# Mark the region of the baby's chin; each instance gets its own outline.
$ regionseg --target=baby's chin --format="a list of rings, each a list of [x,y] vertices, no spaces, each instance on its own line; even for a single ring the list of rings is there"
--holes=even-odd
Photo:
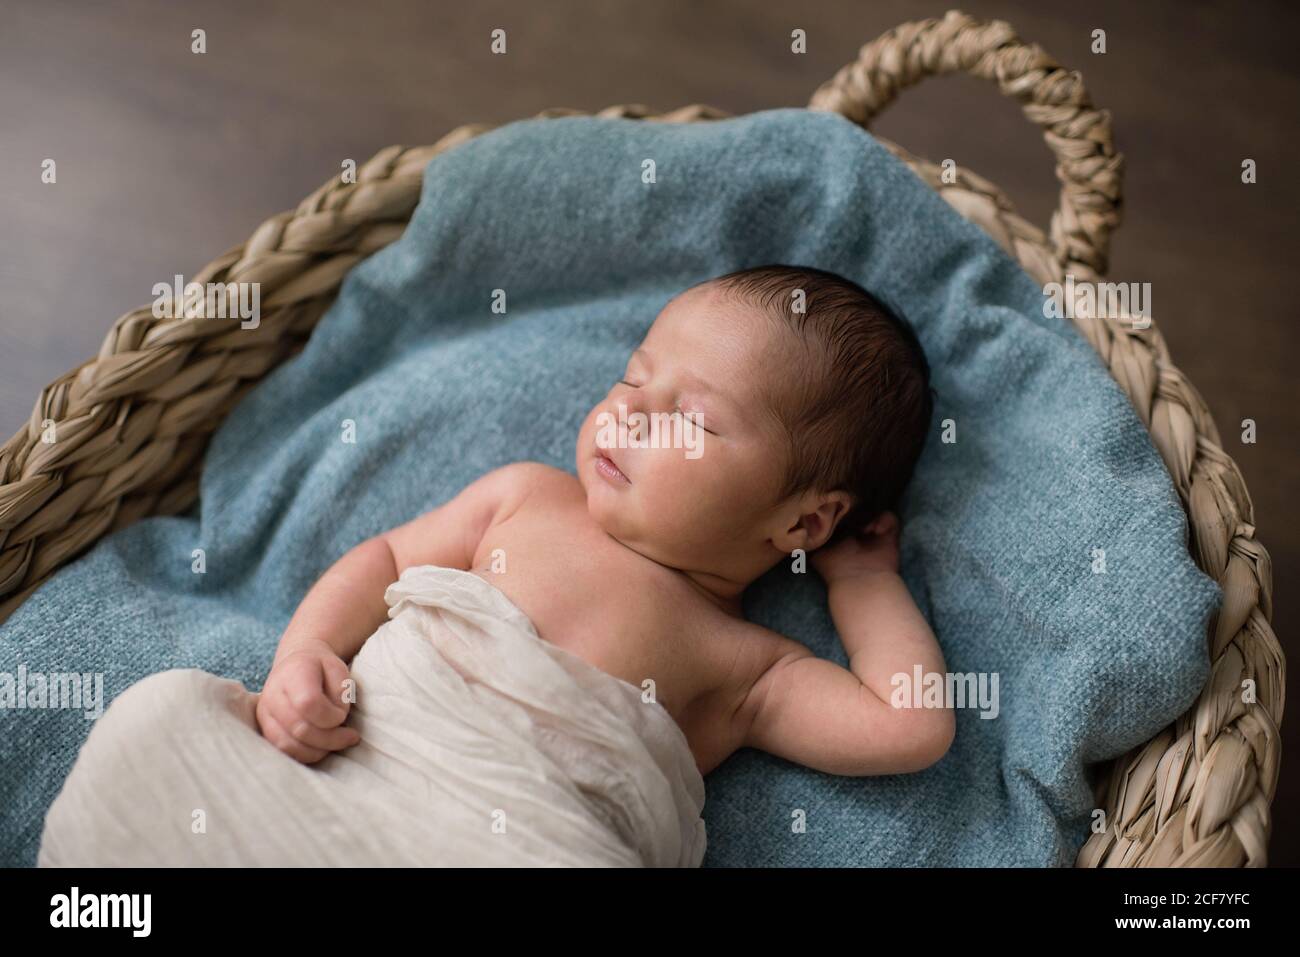
[[[628,509],[615,500],[611,490],[599,484],[601,480],[584,476],[582,482],[586,496],[587,511],[592,521],[607,534],[626,545],[625,539],[636,538],[634,524],[629,520]]]
[[[609,537],[634,553],[660,567],[682,572],[702,567],[697,563],[703,554],[698,542],[691,546],[685,546],[680,529],[667,528],[657,523],[639,520],[636,509],[628,507],[630,503],[609,500],[610,496],[602,495],[602,490],[583,484],[587,493],[587,507],[589,516]]]
[[[586,493],[587,511],[593,522],[612,538],[633,551],[655,561],[662,561],[660,555],[664,550],[635,517],[635,510],[628,507],[630,503],[617,501],[617,493],[598,485],[599,479],[585,479],[582,484]]]

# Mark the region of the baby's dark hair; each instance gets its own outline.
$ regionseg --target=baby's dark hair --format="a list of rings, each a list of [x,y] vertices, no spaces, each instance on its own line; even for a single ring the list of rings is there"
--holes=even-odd
[[[855,502],[836,528],[832,541],[860,529],[883,511],[895,509],[924,446],[934,408],[928,361],[913,329],[859,285],[836,274],[810,267],[773,264],[731,272],[708,282],[737,301],[755,307],[796,334],[789,364],[793,391],[773,398],[773,411],[787,434],[790,455],[782,498],[812,489],[819,491],[846,490]]]

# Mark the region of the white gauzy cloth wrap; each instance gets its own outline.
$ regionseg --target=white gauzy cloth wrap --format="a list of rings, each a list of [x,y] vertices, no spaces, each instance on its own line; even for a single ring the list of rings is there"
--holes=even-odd
[[[308,766],[280,752],[258,733],[254,696],[237,682],[192,669],[161,672],[138,682],[117,697],[94,726],[45,822],[38,863],[42,866],[698,866],[705,852],[704,783],[681,730],[661,704],[643,701],[640,689],[541,639],[530,621],[500,590],[470,572],[430,566],[408,567],[385,593],[389,616],[351,663],[357,692],[348,723],[361,733],[361,743]]]

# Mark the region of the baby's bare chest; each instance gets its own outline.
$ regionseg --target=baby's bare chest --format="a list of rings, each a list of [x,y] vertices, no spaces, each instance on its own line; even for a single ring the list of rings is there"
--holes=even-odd
[[[738,622],[711,604],[678,574],[658,566],[624,547],[598,530],[584,527],[582,516],[557,501],[542,507],[525,508],[488,530],[477,548],[472,571],[502,591],[531,620],[542,639],[575,654],[601,670],[652,693],[685,730],[694,716],[735,705],[730,699],[745,692],[735,672],[736,659],[744,654],[744,622]]]

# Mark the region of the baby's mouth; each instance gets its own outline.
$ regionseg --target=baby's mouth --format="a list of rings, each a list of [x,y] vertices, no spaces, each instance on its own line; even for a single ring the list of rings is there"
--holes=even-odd
[[[594,468],[601,476],[612,484],[622,484],[631,485],[630,480],[614,462],[610,457],[598,449],[594,459]]]

